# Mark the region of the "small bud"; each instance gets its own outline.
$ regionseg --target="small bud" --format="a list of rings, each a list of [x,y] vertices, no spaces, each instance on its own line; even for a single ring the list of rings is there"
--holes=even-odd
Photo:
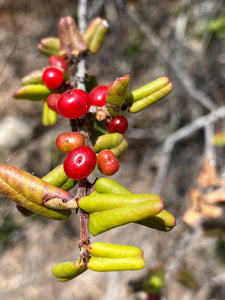
[[[55,124],[57,121],[58,116],[56,112],[49,108],[46,101],[45,101],[43,106],[42,123],[45,126],[51,126],[55,125]]]
[[[114,271],[133,270],[137,270],[141,269],[145,267],[145,262],[143,258],[139,257],[118,258],[111,258],[95,257],[91,257],[88,263],[87,267],[92,270],[95,271],[99,272]]]
[[[104,194],[132,194],[132,192],[131,192],[127,189],[113,180],[109,178],[100,177],[95,183],[95,190],[97,193]]]
[[[46,100],[51,93],[51,90],[43,84],[34,84],[30,85],[26,85],[19,89],[13,96],[15,99],[19,99],[32,100],[37,101]]]
[[[138,257],[142,257],[143,255],[143,251],[139,248],[134,246],[122,245],[108,244],[106,243],[97,242],[90,244],[88,247],[88,251],[92,256],[96,257],[115,258],[119,258]]]
[[[58,33],[60,41],[60,53],[63,55],[72,55],[77,56],[87,51],[88,49],[87,45],[82,36],[79,32],[78,29],[74,20],[71,16],[66,16],[68,17],[61,18],[58,24]]]
[[[23,77],[22,80],[22,85],[27,85],[38,84],[42,84],[42,77],[43,71],[41,70],[36,70]]]
[[[59,38],[51,37],[46,37],[48,38],[43,38],[40,43],[39,43],[37,47],[39,51],[43,54],[47,56],[58,55],[59,55],[60,47],[60,42]]]
[[[69,261],[56,264],[52,267],[52,272],[58,279],[60,281],[64,282],[72,279],[78,276],[88,269],[83,265],[83,262],[79,259],[77,259],[76,262]]]
[[[130,82],[130,77],[129,75],[125,75],[125,76],[118,78],[109,85],[108,87],[106,99],[107,108],[111,116],[117,116],[125,98],[127,94],[129,88]]]
[[[88,46],[89,50],[92,54],[96,54],[101,48],[105,37],[108,31],[109,26],[107,21],[102,19],[98,17],[92,21],[86,30],[83,36],[84,39]]]

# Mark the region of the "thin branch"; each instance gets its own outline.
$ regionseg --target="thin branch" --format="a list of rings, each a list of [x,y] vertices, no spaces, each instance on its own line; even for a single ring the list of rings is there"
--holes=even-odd
[[[154,186],[154,192],[159,193],[160,193],[161,190],[165,180],[168,170],[171,154],[175,144],[188,137],[194,133],[198,130],[210,124],[214,123],[220,119],[225,117],[225,106],[223,106],[212,112],[207,115],[200,117],[195,120],[169,136],[168,137],[164,143],[163,148],[163,155],[160,161],[160,163]]]
[[[168,55],[163,44],[159,38],[158,38],[147,24],[145,24],[138,14],[134,12],[127,8],[126,11],[129,17],[135,22],[146,37],[151,46],[155,48],[155,52],[158,54],[165,64],[169,66],[174,72],[177,78],[180,82],[183,88],[186,92],[189,95],[198,102],[204,107],[211,111],[217,108],[212,99],[203,92],[196,88],[194,84],[188,75],[180,66],[177,61]]]
[[[87,0],[80,0],[78,4],[78,26],[80,33],[84,33],[85,30],[87,26],[86,17],[87,19]],[[76,77],[78,78],[77,87],[79,89],[85,90],[85,83],[84,78],[85,80],[86,66],[86,62],[84,57],[83,56],[80,60],[79,64],[78,62]]]
[[[214,128],[213,124],[207,124],[205,127],[205,157],[206,157],[210,158],[211,164],[215,165],[216,163],[216,157],[215,146],[213,144]]]

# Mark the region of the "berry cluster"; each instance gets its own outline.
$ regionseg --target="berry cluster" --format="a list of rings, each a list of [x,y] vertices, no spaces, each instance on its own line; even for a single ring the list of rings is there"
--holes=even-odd
[[[95,151],[90,147],[85,145],[85,136],[78,132],[71,132],[69,133],[63,133],[58,136],[56,140],[56,144],[59,150],[67,154],[64,161],[64,171],[68,177],[74,180],[81,180],[89,176],[93,171],[97,165],[101,173],[108,176],[115,174],[119,168],[119,161],[113,152],[106,148],[96,155]],[[75,88],[66,90],[62,93],[51,93],[47,99],[47,105],[52,110],[65,118],[72,119],[78,119],[88,113],[91,106],[100,107],[106,107],[106,99],[108,87],[107,85],[100,85],[93,88],[90,93],[80,89]],[[49,89],[58,89],[64,81],[64,75],[68,69],[68,64],[66,60],[60,56],[56,55],[51,55],[48,61],[49,66],[44,71],[42,77],[42,81]],[[124,116],[120,115],[113,117],[107,114],[105,121],[105,129],[110,133],[119,133],[124,134],[128,128],[128,121]]]
[[[87,178],[97,168],[104,175],[109,176],[115,174],[119,168],[118,156],[127,148],[128,144],[122,135],[128,130],[128,121],[120,112],[126,110],[131,113],[137,113],[169,94],[172,90],[173,86],[168,77],[162,77],[129,93],[130,75],[125,75],[115,80],[108,85],[97,85],[95,76],[88,70],[82,77],[85,86],[85,90],[78,88],[78,77],[73,72],[82,57],[88,53],[95,54],[100,50],[105,35],[108,29],[108,23],[100,18],[94,19],[83,34],[79,32],[73,18],[69,17],[61,18],[58,25],[59,38],[43,38],[37,48],[49,58],[47,67],[43,70],[33,71],[22,79],[22,88],[14,94],[14,99],[23,99],[44,101],[43,112],[43,125],[47,126],[54,125],[57,120],[58,115],[70,120],[72,132],[62,132],[56,139],[56,147],[65,154],[64,162],[52,170],[41,179],[9,165],[0,165],[0,192],[18,204],[18,208],[25,216],[36,212],[47,218],[58,220],[64,220],[71,215],[71,210],[79,211],[81,228],[79,244],[80,252],[79,259],[74,262],[66,262],[55,265],[52,270],[54,275],[61,281],[67,281],[77,276],[86,270],[103,271],[136,270],[145,266],[142,250],[136,247],[123,245],[113,245],[102,243],[90,243],[88,231],[94,236],[114,228],[130,223],[134,223],[163,231],[170,231],[175,225],[175,219],[170,213],[163,209],[163,203],[160,197],[154,194],[135,194],[109,178],[102,177],[96,179],[95,183],[90,183]],[[69,191],[77,184],[77,192],[74,197]]]

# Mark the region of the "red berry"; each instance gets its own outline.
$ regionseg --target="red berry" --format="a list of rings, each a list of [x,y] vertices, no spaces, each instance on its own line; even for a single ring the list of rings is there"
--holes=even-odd
[[[62,84],[64,80],[64,76],[62,71],[59,69],[55,67],[47,67],[43,73],[42,78],[42,82],[50,89],[55,89],[59,88]]]
[[[128,123],[127,119],[123,116],[121,115],[119,115],[111,119],[107,119],[106,122],[106,129],[111,133],[119,133],[123,134],[127,131],[128,127]]]
[[[78,89],[72,89],[63,93],[61,97],[58,102],[58,110],[61,115],[66,118],[73,119],[79,118],[80,117],[87,113],[90,107],[90,99],[89,95],[85,91]]]
[[[107,86],[103,85],[101,85],[96,87],[90,92],[91,105],[100,106],[104,106],[106,104],[106,100],[107,90]]]
[[[77,132],[65,132],[60,134],[59,134],[57,138],[56,139],[56,145],[58,149],[62,152],[67,153],[73,149],[80,146],[84,146],[85,144],[85,138],[81,133]]]
[[[80,180],[85,178],[89,176],[93,171],[96,165],[96,155],[95,151],[91,148],[86,146],[80,146],[70,151],[66,156],[63,164],[65,173],[68,177],[73,179],[74,180]]]
[[[100,151],[97,158],[97,162],[98,168],[102,174],[109,176],[114,174],[118,171],[119,167],[119,162],[113,152],[107,149]]]
[[[50,95],[47,99],[47,103],[48,107],[57,113],[59,113],[58,110],[58,106],[57,108],[58,101],[61,96],[62,95],[58,93],[54,93]]]
[[[65,59],[58,55],[54,55],[50,56],[48,61],[49,65],[54,66],[60,68],[64,71],[66,71],[68,67],[68,65]]]

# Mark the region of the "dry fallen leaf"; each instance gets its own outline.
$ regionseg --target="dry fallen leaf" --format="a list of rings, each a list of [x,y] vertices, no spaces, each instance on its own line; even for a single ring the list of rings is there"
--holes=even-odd
[[[215,165],[210,157],[206,157],[202,168],[200,172],[197,180],[198,184],[199,184],[205,188],[209,187],[214,186],[217,184],[218,180],[217,173]]]
[[[189,191],[189,196],[192,206],[192,208],[196,211],[201,211],[202,197],[202,196],[199,189],[193,189]]]
[[[215,190],[209,193],[205,194],[204,199],[206,202],[211,204],[225,202],[225,192],[224,190],[220,190],[218,189],[216,190]]]
[[[191,208],[192,209],[188,209],[185,213],[183,217],[183,221],[188,225],[191,226],[195,224],[201,217],[201,212],[197,211],[195,211],[195,210]]]
[[[223,209],[220,207],[215,206],[211,205],[203,204],[202,207],[202,214],[207,217],[212,218],[216,218],[220,217],[223,213]]]

